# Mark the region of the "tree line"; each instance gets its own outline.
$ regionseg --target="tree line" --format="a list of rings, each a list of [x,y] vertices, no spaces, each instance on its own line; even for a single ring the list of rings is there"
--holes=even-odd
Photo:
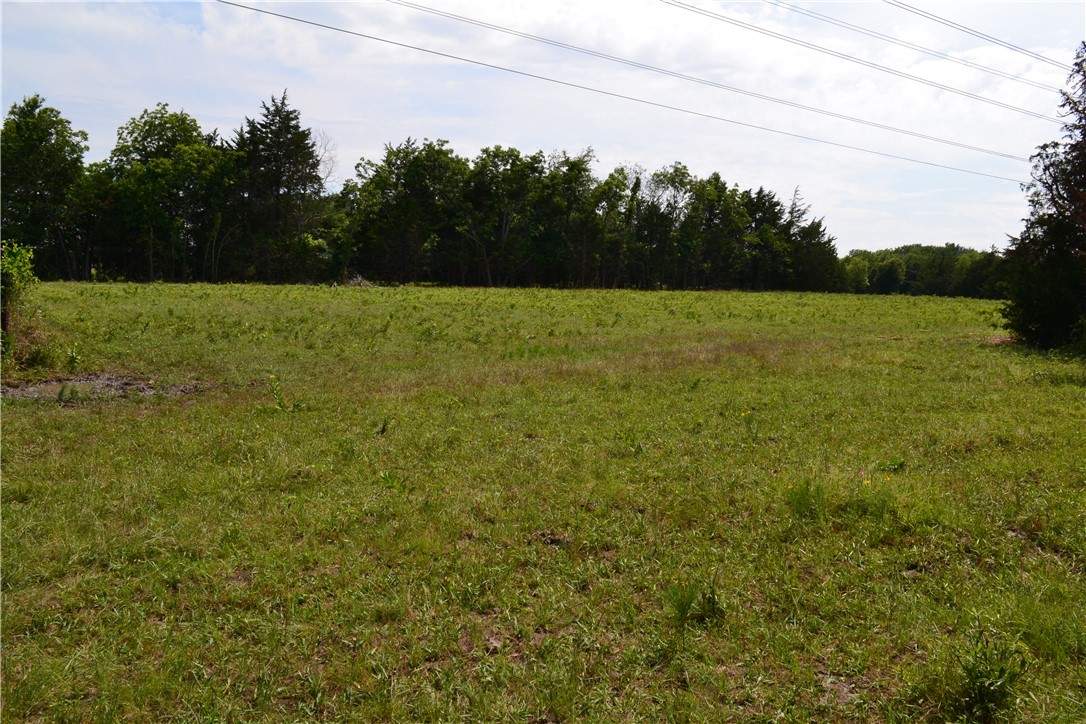
[[[798,190],[786,201],[765,188],[743,190],[714,173],[699,179],[682,162],[651,172],[635,166],[620,166],[601,179],[594,174],[594,152],[545,154],[492,145],[469,159],[454,152],[446,141],[412,140],[386,145],[382,158],[358,162],[354,176],[335,191],[329,189],[329,142],[305,126],[283,91],[226,137],[203,131],[196,119],[161,102],[118,129],[116,146],[106,161],[84,164],[88,138],[37,94],[11,107],[3,124],[1,184],[3,237],[33,249],[35,270],[41,278],[189,281],[329,282],[359,277],[377,282],[493,286],[541,286],[834,291],[999,296],[1001,254],[956,248],[915,246],[884,252],[854,252],[841,260],[823,219],[814,217]]]
[[[1010,272],[1004,256],[995,250],[979,251],[952,244],[939,246],[914,244],[891,249],[875,251],[853,250],[842,261],[847,291],[854,293],[895,294],[942,296],[957,296],[992,299],[1003,299],[1007,296]]]

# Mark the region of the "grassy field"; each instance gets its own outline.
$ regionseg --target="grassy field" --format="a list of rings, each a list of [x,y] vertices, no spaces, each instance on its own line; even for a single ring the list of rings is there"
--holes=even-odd
[[[3,720],[516,720],[521,721],[1086,720],[1086,364],[1005,345],[992,325],[998,304],[973,300],[738,293],[46,284],[35,291],[38,366],[5,373],[2,423]]]

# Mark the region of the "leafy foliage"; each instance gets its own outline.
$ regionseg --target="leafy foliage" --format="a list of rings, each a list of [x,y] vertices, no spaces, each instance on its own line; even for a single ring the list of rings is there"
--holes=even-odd
[[[196,120],[184,112],[171,112],[166,104],[161,103],[154,109],[143,113],[118,130],[118,141],[109,162],[116,202],[116,219],[141,253],[137,256],[146,261],[145,278],[153,279],[161,277],[186,280],[196,276],[193,267],[199,258],[212,262],[212,279],[214,271],[214,243],[220,204],[224,202],[224,188],[227,182],[228,151],[208,144]],[[127,260],[111,259],[115,266],[127,266],[134,273],[131,255]]]
[[[681,162],[651,173],[636,167],[617,168],[602,182],[593,175],[591,148],[574,157],[565,152],[525,154],[514,148],[488,147],[470,162],[452,152],[444,141],[418,143],[410,138],[398,147],[388,146],[382,162],[363,161],[343,192],[356,221],[356,265],[369,277],[385,281],[419,281],[490,286],[553,286],[663,288],[839,289],[843,283],[834,245],[822,219],[811,219],[798,194],[788,208],[769,190],[742,191],[725,183],[717,173],[699,180]]]
[[[0,219],[5,237],[40,251],[38,262],[50,265],[57,276],[78,277],[80,260],[70,240],[69,195],[83,173],[83,156],[87,149],[87,133],[73,129],[57,109],[45,105],[45,99],[36,94],[10,108],[0,133],[0,200]]]
[[[6,338],[12,327],[14,317],[18,309],[25,303],[28,292],[38,280],[34,273],[32,264],[33,252],[30,248],[8,240],[3,240],[0,244],[0,308],[2,316],[2,330],[5,336],[4,346],[5,350],[10,346]]]
[[[297,274],[300,260],[293,253],[308,246],[302,242],[306,233],[314,230],[324,214],[322,199],[324,180],[321,174],[322,158],[312,131],[302,126],[300,112],[289,107],[285,90],[281,96],[262,104],[262,113],[258,119],[247,118],[229,145],[241,161],[236,182],[236,208],[248,264],[241,276],[269,281],[302,281]]]

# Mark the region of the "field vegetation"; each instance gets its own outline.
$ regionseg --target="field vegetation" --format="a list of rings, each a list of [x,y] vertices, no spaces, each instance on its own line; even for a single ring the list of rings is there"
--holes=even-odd
[[[1086,720],[1086,368],[1081,359],[1024,351],[997,331],[999,302],[970,299],[771,293],[47,283],[36,288],[21,344],[4,368],[2,486],[3,716],[4,720],[670,720]]]

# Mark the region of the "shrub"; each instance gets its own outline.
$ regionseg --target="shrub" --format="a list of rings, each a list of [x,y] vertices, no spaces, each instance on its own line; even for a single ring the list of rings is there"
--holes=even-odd
[[[32,261],[33,253],[31,249],[11,241],[3,240],[0,244],[0,307],[2,314],[3,348],[6,353],[10,346],[10,338],[14,318],[19,308],[24,305],[29,291],[38,280],[33,271]]]

